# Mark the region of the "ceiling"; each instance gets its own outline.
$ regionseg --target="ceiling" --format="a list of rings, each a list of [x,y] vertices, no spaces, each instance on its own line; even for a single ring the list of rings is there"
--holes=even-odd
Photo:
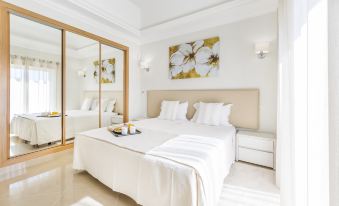
[[[232,0],[129,0],[139,7],[141,16],[141,29],[148,28],[166,22],[197,12],[213,7],[217,6],[226,2],[234,1]]]

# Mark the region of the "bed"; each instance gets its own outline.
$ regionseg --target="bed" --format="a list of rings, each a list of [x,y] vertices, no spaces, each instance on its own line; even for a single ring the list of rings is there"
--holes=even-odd
[[[74,169],[87,171],[93,176],[113,190],[123,193],[133,198],[140,205],[208,205],[215,204],[220,194],[223,181],[235,159],[235,128],[231,126],[225,126],[215,127],[193,123],[186,121],[178,121],[160,120],[155,118],[133,122],[143,133],[139,135],[124,137],[120,139],[115,138],[106,128],[102,128],[81,133],[76,136],[74,152]]]
[[[61,140],[62,131],[61,126],[61,117],[40,117],[35,114],[23,114],[21,115],[15,115],[11,121],[10,128],[11,126],[11,133],[14,134],[31,145],[42,145],[48,143],[56,142]],[[99,126],[98,120],[99,116],[98,111],[71,110],[66,112],[66,139],[74,138],[75,134],[84,131],[93,129]],[[111,117],[118,114],[111,112],[103,112],[102,117],[102,125],[107,126],[111,124]]]
[[[169,206],[189,206],[216,205],[220,195],[224,179],[228,174],[231,166],[235,159],[235,141],[236,127],[242,127],[256,129],[258,125],[259,90],[254,89],[248,90],[226,90],[192,91],[148,91],[148,117],[154,117],[158,115],[161,101],[165,99],[172,100],[189,101],[190,108],[194,102],[203,101],[232,103],[235,111],[231,116],[232,125],[224,126],[211,126],[199,124],[185,120],[165,120],[154,118],[133,122],[142,133],[137,135],[116,138],[105,127],[80,133],[75,137],[73,168],[77,170],[85,170],[104,184],[113,190],[127,195],[134,199],[138,204],[150,206],[154,205]],[[193,109],[189,108],[187,118],[193,117]]]

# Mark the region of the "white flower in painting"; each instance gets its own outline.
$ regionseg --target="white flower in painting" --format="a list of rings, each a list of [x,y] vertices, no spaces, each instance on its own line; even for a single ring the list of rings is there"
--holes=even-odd
[[[174,77],[183,71],[182,66],[184,60],[184,56],[178,51],[174,53],[173,53],[170,58],[170,73],[172,77]]]
[[[196,60],[195,58],[197,53],[202,46],[203,46],[204,42],[203,40],[198,40],[200,41],[195,41],[194,43],[188,44],[181,44],[179,47],[178,51],[172,54],[170,58],[170,62],[171,74],[173,76],[175,76],[181,72],[182,72],[186,73],[190,71],[194,68],[196,64]]]
[[[195,56],[196,62],[195,69],[197,73],[201,76],[208,76],[206,75],[212,76],[216,76],[217,73],[219,68],[219,53],[220,45],[218,41],[217,44],[216,42],[211,50],[209,47],[203,47],[199,49]]]

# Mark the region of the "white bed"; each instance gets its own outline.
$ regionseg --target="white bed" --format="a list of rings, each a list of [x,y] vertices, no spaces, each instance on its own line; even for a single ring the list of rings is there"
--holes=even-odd
[[[46,117],[39,117],[36,115],[31,114],[25,115],[17,115],[12,119],[11,124],[11,133],[28,142],[32,145],[40,145],[61,140],[62,129],[61,128],[61,117],[54,117],[50,118]],[[99,115],[97,111],[70,110],[66,112],[66,139],[74,138],[75,134],[80,132],[98,128],[99,124]],[[107,126],[111,124],[111,117],[117,114],[116,113],[110,112],[104,112],[102,115],[102,125]]]
[[[85,170],[113,190],[127,195],[134,199],[138,204],[148,206],[187,206],[216,205],[220,194],[224,178],[228,175],[229,170],[235,159],[235,128],[231,126],[212,126],[202,125],[186,121],[174,121],[154,119],[149,119],[133,122],[142,132],[142,134],[117,138],[111,134],[105,127],[77,134],[75,139],[73,168],[79,170]]]

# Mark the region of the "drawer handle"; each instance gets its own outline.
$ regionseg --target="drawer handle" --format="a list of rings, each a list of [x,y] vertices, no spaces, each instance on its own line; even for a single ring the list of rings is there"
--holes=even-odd
[[[242,146],[239,146],[239,148],[242,148],[252,150],[263,152],[273,154],[273,152],[263,150],[251,148]]]

